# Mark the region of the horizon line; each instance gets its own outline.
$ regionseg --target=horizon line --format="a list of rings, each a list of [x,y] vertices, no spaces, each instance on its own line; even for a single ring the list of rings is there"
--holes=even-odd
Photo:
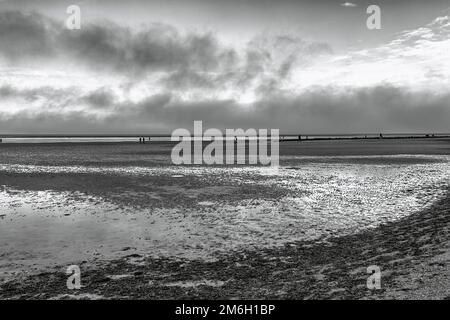
[[[53,133],[40,133],[36,134],[22,133],[15,134],[7,133],[4,134],[0,133],[0,138],[137,138],[141,137],[162,138],[172,137],[172,134],[162,133],[103,133],[85,134],[73,133],[67,134]],[[439,136],[450,136],[450,132],[397,132],[393,133],[389,132],[379,132],[375,133],[372,132],[368,133],[339,133],[335,134],[327,133],[279,133],[278,137],[296,137],[300,136],[304,137],[308,136],[327,137],[339,137],[362,136],[360,137],[369,136],[417,136],[417,137],[430,135]],[[237,137],[247,137],[250,135],[230,135]],[[190,137],[204,137],[204,135],[195,135],[191,134]],[[227,136],[225,133],[223,136]],[[267,136],[271,136],[269,133]]]

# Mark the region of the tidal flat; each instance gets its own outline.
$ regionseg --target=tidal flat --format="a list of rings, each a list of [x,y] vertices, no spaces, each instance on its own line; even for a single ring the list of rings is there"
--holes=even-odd
[[[381,140],[366,141],[318,141],[284,142],[280,144],[280,168],[274,173],[271,168],[254,166],[174,166],[170,158],[171,144],[161,142],[150,144],[118,143],[2,144],[0,151],[0,297],[10,299],[99,299],[122,298],[153,299],[251,298],[328,299],[449,298],[449,213],[450,141],[445,139]],[[81,290],[68,290],[66,270],[69,265],[80,265],[82,286]],[[381,290],[369,290],[366,285],[367,269],[372,264],[382,269]]]

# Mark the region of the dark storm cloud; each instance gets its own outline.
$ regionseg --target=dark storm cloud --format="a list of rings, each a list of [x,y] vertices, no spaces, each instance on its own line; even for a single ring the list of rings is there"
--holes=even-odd
[[[250,107],[243,107],[233,100],[213,101],[206,101],[191,103],[180,103],[175,100],[166,99],[164,103],[145,102],[134,106],[134,113],[138,118],[147,119],[157,119],[173,127],[190,127],[195,120],[203,120],[208,127],[227,128],[279,128],[281,132],[326,132],[330,133],[349,132],[376,132],[395,129],[401,131],[418,131],[437,130],[448,131],[448,119],[450,119],[450,94],[435,95],[426,92],[412,93],[405,89],[387,86],[381,86],[373,88],[350,89],[346,92],[336,91],[331,88],[325,88],[296,96],[277,94],[268,97],[256,103]]]
[[[83,112],[59,114],[57,112],[25,113],[9,116],[0,113],[0,124],[4,131],[14,132],[24,128],[34,133],[53,132],[79,133],[88,131],[94,133],[133,132],[169,132],[168,130],[181,127],[190,128],[195,120],[203,120],[204,127],[229,128],[279,128],[281,133],[371,133],[391,131],[410,132],[448,131],[448,119],[450,119],[450,94],[432,94],[428,92],[411,92],[405,89],[388,86],[381,86],[373,88],[353,89],[344,92],[325,88],[296,96],[274,95],[259,101],[250,107],[244,107],[232,100],[207,100],[189,103],[181,102],[169,93],[157,94],[139,103],[119,103],[112,95],[106,100],[115,102],[112,114],[102,119]]]
[[[224,52],[218,59],[222,62],[221,68],[211,73],[200,72],[192,68],[182,68],[168,75],[163,79],[163,83],[172,89],[206,88],[204,89],[222,87],[226,85],[233,87],[237,87],[244,90],[255,84],[260,92],[266,92],[276,90],[280,80],[287,79],[295,65],[301,66],[307,65],[319,56],[332,54],[332,50],[330,46],[324,43],[308,42],[298,37],[286,34],[284,35],[274,35],[260,34],[250,41],[240,57],[235,51],[229,50]]]
[[[12,61],[16,61],[25,58],[47,57],[54,54],[53,49],[55,31],[56,25],[51,21],[36,13],[25,15],[20,12],[12,11],[0,13],[0,54]]]
[[[310,57],[320,54],[332,53],[328,45],[320,43],[309,43],[299,38],[287,35],[279,36],[258,36],[250,42],[241,59],[234,49],[223,45],[210,33],[181,33],[171,26],[160,24],[152,24],[137,32],[110,22],[83,24],[82,30],[67,30],[62,22],[58,22],[36,13],[28,14],[17,12],[0,12],[0,54],[11,63],[48,61],[64,63],[78,63],[100,72],[110,71],[133,76],[159,71],[167,72],[162,82],[172,88],[179,88],[220,86],[224,84],[237,85],[244,88],[257,77],[268,71],[279,80],[288,76],[295,62],[306,63]]]
[[[209,34],[196,35],[198,34],[181,35],[174,29],[169,26],[154,24],[140,32],[134,33],[127,29],[113,24],[106,24],[102,25],[88,25],[79,32],[64,30],[59,36],[59,45],[65,51],[80,61],[84,61],[96,68],[111,68],[118,71],[139,73],[145,71],[173,70],[189,67],[204,71],[215,70],[220,66],[222,56],[226,54],[218,44],[215,38]]]
[[[226,58],[233,55],[232,50],[221,47],[216,39],[210,34],[181,34],[175,29],[169,26],[161,24],[152,24],[138,32],[133,32],[129,29],[109,22],[104,22],[100,24],[85,24],[81,30],[69,30],[65,28],[62,22],[57,22],[36,13],[28,14],[17,12],[0,12],[0,54],[11,62],[16,62],[22,60],[56,58],[71,59],[99,70],[110,70],[128,73],[139,73],[147,71],[174,70],[187,67],[202,71],[208,71],[215,70],[221,66],[223,61],[227,62]]]

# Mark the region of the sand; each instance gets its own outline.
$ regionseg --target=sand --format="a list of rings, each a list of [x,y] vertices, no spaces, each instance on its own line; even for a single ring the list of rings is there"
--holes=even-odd
[[[447,185],[439,186],[439,196],[433,196],[438,189],[433,188],[416,196],[425,200],[418,211],[406,212],[391,219],[382,219],[380,224],[334,234],[316,239],[301,236],[298,240],[279,243],[275,246],[265,245],[215,252],[211,260],[202,255],[196,257],[152,255],[143,248],[123,243],[119,253],[100,252],[95,258],[81,258],[69,261],[81,265],[83,289],[76,291],[66,289],[65,263],[20,272],[4,279],[0,287],[0,298],[7,299],[180,299],[237,299],[241,298],[310,299],[450,299],[449,256],[450,189]],[[223,199],[219,207],[272,200],[274,204],[300,195],[285,185],[266,184],[268,177],[238,174],[245,187],[240,189],[234,181],[224,188],[223,176],[218,175],[210,185],[179,170],[152,176],[156,179],[144,183],[146,175],[130,174],[123,167],[135,166],[150,171],[167,166],[167,153],[170,148],[163,144],[156,147],[143,146],[103,144],[92,148],[78,145],[14,146],[0,147],[0,164],[40,167],[32,173],[15,170],[0,170],[0,184],[26,194],[36,192],[36,198],[53,207],[57,204],[63,207],[71,203],[79,207],[81,199],[91,204],[86,208],[98,208],[106,202],[117,207],[138,210],[172,210],[179,206],[202,212],[218,208],[218,199]],[[425,140],[392,142],[369,141],[373,145],[352,141],[333,142],[333,147],[316,142],[300,149],[290,141],[280,149],[285,170],[298,170],[296,166],[306,166],[324,161],[327,166],[342,165],[351,167],[356,163],[365,167],[393,166],[413,168],[439,168],[442,159],[426,155],[448,155],[448,140]],[[381,290],[369,290],[366,285],[367,269],[371,265],[378,265],[382,269]],[[58,217],[63,210],[57,208],[46,218],[50,221],[79,218],[83,214],[74,212],[68,217]],[[52,190],[52,202],[42,200],[43,193]],[[4,224],[19,219],[7,216],[0,220]],[[86,167],[99,169],[99,173],[83,172]],[[3,259],[11,258],[11,252],[0,252]],[[213,188],[217,181],[222,181],[220,188]],[[383,155],[399,155],[388,159]],[[415,154],[425,155],[422,157],[410,157]],[[432,187],[437,183],[433,180],[429,180]],[[199,252],[205,253],[204,247]]]
[[[135,253],[96,267],[82,266],[83,288],[75,293],[65,287],[66,274],[60,270],[6,283],[1,288],[1,298],[48,299],[58,297],[73,298],[91,296],[106,298],[157,299],[349,299],[450,299],[450,267],[449,263],[450,245],[450,198],[447,197],[428,210],[366,232],[354,235],[329,239],[327,244],[303,243],[294,243],[279,249],[242,252],[238,254],[226,255],[214,262],[145,258]],[[366,288],[367,270],[368,265],[377,265],[382,269],[381,290],[370,290]]]

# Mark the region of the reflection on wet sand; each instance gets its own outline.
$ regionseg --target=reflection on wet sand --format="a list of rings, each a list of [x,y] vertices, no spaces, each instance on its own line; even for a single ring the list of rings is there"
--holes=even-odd
[[[423,209],[443,196],[450,167],[446,156],[402,156],[403,162],[396,156],[336,157],[328,158],[296,157],[297,166],[282,167],[276,176],[268,174],[262,168],[252,167],[233,168],[203,167],[160,167],[156,168],[126,167],[100,168],[96,167],[62,166],[1,165],[1,175],[25,175],[29,186],[33,179],[42,185],[42,175],[51,176],[54,184],[61,178],[65,184],[76,186],[65,190],[23,190],[5,186],[0,193],[0,208],[2,213],[0,229],[2,260],[1,270],[7,275],[13,271],[38,271],[43,268],[82,261],[92,262],[120,257],[131,252],[147,256],[213,260],[219,254],[251,248],[258,250],[297,241],[310,240],[324,241],[328,238],[353,233],[398,219]],[[109,178],[125,179],[130,176],[139,177],[134,181],[144,189],[136,191],[114,190],[113,196],[108,192],[93,194],[75,188],[83,183],[76,178],[86,181],[86,176],[91,176],[100,183],[108,183]],[[261,196],[263,190],[284,190],[273,197]],[[246,196],[246,188],[253,185],[254,195]],[[151,191],[144,188],[151,181]],[[190,181],[192,185],[184,185],[182,181]],[[98,192],[102,187],[94,186]]]
[[[352,142],[332,145],[338,155],[316,154],[320,149],[315,145],[286,144],[281,150],[280,168],[276,172],[269,168],[250,166],[174,166],[170,164],[169,149],[162,145],[93,145],[9,146],[0,149],[0,274],[4,296],[27,295],[26,289],[42,280],[48,285],[47,298],[61,297],[61,283],[65,284],[65,266],[76,263],[89,271],[87,277],[93,281],[89,290],[75,297],[101,298],[110,297],[112,293],[101,291],[96,283],[107,281],[114,292],[118,290],[115,284],[126,282],[138,286],[139,276],[148,277],[149,293],[167,297],[202,296],[212,290],[221,297],[237,285],[246,297],[267,297],[261,291],[265,282],[248,284],[238,274],[249,272],[256,277],[266,278],[268,271],[274,282],[270,285],[277,287],[276,277],[286,278],[286,286],[277,291],[280,297],[289,296],[292,275],[300,263],[306,273],[313,273],[316,281],[323,282],[337,272],[347,280],[354,273],[342,273],[345,267],[336,263],[342,259],[358,270],[381,257],[378,253],[371,257],[368,252],[377,251],[377,243],[367,243],[372,236],[384,243],[380,248],[412,270],[421,270],[410,264],[418,256],[399,240],[400,249],[396,247],[396,238],[411,234],[410,242],[445,240],[446,224],[437,225],[444,235],[430,237],[430,221],[446,219],[440,212],[445,209],[449,182],[450,157],[439,153],[446,148],[446,142],[436,145],[430,154],[417,154],[420,149],[429,150],[417,141],[410,142],[414,147],[390,142],[376,142],[375,150],[388,150],[387,154],[365,154],[363,147]],[[416,230],[397,221],[410,221],[410,217],[423,227]],[[445,245],[430,243],[419,246],[434,252]],[[303,274],[297,274],[299,283],[311,281]],[[395,154],[396,149],[417,151],[410,154]],[[329,296],[339,295],[342,288],[333,288]],[[387,234],[384,225],[390,225],[394,231]],[[315,294],[326,296],[319,285]],[[432,217],[423,221],[424,211]],[[359,251],[360,258],[347,250]],[[304,296],[297,288],[294,295]],[[134,295],[129,289],[124,295]]]

